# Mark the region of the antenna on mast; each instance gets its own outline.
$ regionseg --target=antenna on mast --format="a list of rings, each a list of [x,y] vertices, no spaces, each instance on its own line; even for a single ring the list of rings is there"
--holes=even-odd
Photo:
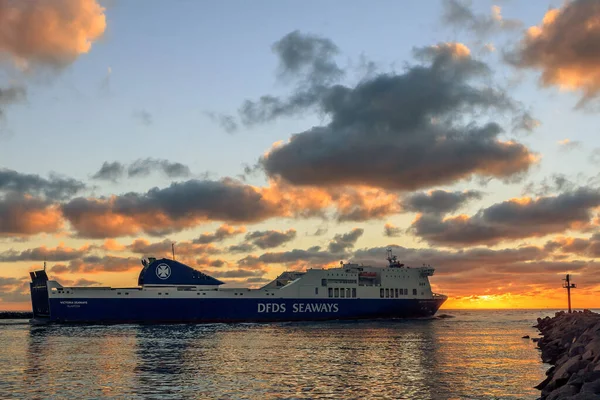
[[[46,257],[44,257],[44,259],[43,270],[46,271]]]
[[[175,252],[174,248],[175,242],[173,242],[172,245],[172,259],[175,260]]]
[[[571,313],[571,289],[576,288],[576,284],[570,282],[570,274],[566,274],[566,279],[563,279],[565,282],[562,287],[567,289],[568,301],[568,313]]]

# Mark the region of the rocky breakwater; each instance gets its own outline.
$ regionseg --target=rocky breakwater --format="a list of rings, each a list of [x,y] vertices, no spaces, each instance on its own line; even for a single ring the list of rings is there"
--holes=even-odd
[[[541,351],[542,361],[553,366],[546,372],[547,378],[535,387],[541,390],[541,399],[550,400],[572,399],[577,400],[600,399],[600,314],[585,310],[581,312],[574,312],[570,314],[563,312],[558,312],[554,317],[538,318],[536,326],[544,336],[536,341]]]

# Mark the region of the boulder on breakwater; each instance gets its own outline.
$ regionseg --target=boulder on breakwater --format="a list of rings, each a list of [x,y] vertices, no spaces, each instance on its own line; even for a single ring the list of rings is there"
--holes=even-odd
[[[541,390],[541,399],[550,400],[572,399],[577,400],[600,399],[600,315],[587,310],[580,312],[574,312],[570,314],[563,312],[558,312],[554,317],[538,318],[537,323],[534,327],[538,328],[543,336],[537,343],[541,351],[541,357],[543,362],[551,364],[551,368],[546,372],[547,378],[535,387]]]

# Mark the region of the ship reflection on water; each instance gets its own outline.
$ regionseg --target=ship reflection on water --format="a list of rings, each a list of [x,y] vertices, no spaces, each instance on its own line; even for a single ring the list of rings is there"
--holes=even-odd
[[[126,398],[402,398],[411,399],[494,398],[535,399],[539,393],[531,387],[543,378],[544,369],[531,342],[520,339],[524,333],[535,334],[530,323],[540,312],[529,315],[491,315],[480,312],[457,312],[457,319],[437,320],[265,324],[140,326],[136,325],[102,326],[58,326],[0,325],[0,340],[11,339],[12,345],[5,348],[0,359],[4,384],[15,397]]]

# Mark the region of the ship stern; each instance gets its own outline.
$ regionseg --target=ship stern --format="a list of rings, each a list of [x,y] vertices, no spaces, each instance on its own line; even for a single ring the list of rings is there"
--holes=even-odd
[[[33,318],[31,322],[36,324],[41,323],[46,323],[50,321],[50,308],[48,290],[48,277],[45,270],[31,271],[30,274],[31,279],[30,286],[31,298],[32,304]]]

